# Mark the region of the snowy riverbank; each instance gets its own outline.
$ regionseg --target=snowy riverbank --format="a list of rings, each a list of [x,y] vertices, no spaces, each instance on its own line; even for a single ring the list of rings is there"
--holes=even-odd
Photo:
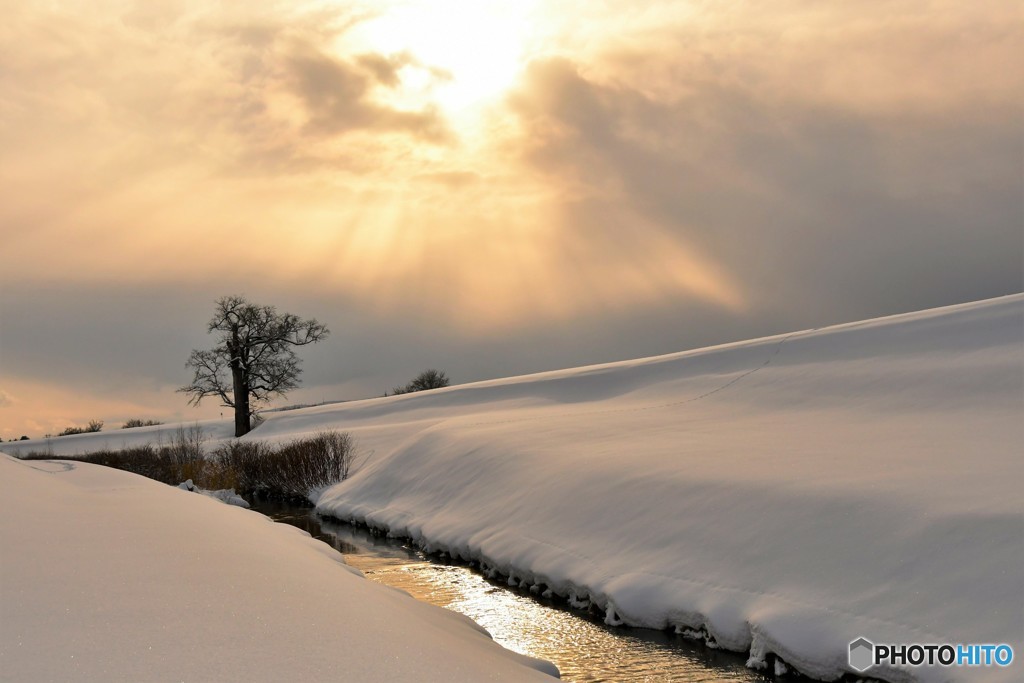
[[[268,421],[263,435],[292,434],[330,423],[351,431],[375,455],[355,477],[325,493],[318,506],[323,513],[363,521],[464,557],[482,559],[498,571],[600,604],[612,620],[658,628],[701,629],[719,646],[751,652],[751,665],[759,665],[770,651],[807,674],[829,680],[847,672],[847,643],[861,635],[875,642],[1009,643],[1024,657],[1024,540],[1022,390],[1024,297],[1019,296],[669,356],[459,387],[424,395],[314,409]],[[1020,680],[1020,662],[1006,669],[912,670],[919,680]],[[904,681],[907,672],[874,668],[869,674]]]
[[[862,636],[877,643],[1010,643],[1018,656],[1010,668],[871,670],[867,674],[895,681],[1017,681],[1024,653],[1024,465],[1020,456],[1024,435],[1024,294],[994,300],[653,358],[472,384],[423,393],[274,413],[248,438],[282,441],[333,428],[351,432],[367,460],[351,479],[326,491],[317,507],[326,514],[368,523],[463,557],[481,559],[497,571],[603,607],[610,621],[701,633],[718,646],[750,652],[750,665],[759,666],[771,652],[805,673],[828,681],[849,672],[848,642]],[[129,434],[97,434],[53,440],[57,452],[82,452],[129,439],[144,443],[169,433],[167,426]],[[208,425],[216,436],[230,428],[226,422]],[[11,449],[39,447],[28,441]]]
[[[553,680],[535,669],[548,666],[503,649],[466,618],[366,580],[342,563],[336,551],[291,527],[272,523],[262,515],[126,473],[88,464],[40,461],[18,462],[0,454],[0,679],[13,681],[294,680],[412,681]]]

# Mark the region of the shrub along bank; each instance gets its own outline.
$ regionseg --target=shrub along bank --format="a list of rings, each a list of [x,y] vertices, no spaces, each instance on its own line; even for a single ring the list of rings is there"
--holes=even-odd
[[[189,479],[198,487],[211,490],[232,489],[244,496],[257,496],[306,504],[317,491],[347,478],[354,462],[354,444],[349,434],[335,431],[323,431],[310,438],[300,439],[277,446],[255,441],[231,441],[206,453],[200,431],[179,429],[169,444],[148,445],[117,450],[103,450],[62,459],[86,462],[128,471],[171,485],[176,485]],[[55,458],[52,454],[33,452],[21,457],[30,460]]]

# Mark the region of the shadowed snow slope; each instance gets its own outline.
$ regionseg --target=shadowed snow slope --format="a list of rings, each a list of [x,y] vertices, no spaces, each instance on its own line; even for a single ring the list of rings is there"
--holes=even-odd
[[[381,527],[458,555],[481,559],[502,573],[588,599],[632,625],[701,628],[722,647],[751,651],[751,666],[760,665],[770,651],[809,675],[828,680],[847,672],[847,644],[861,635],[877,643],[1011,643],[1020,659],[1024,623],[1024,513],[1021,458],[1024,297],[1017,296],[648,359],[469,385],[427,393],[278,414],[261,427],[263,438],[280,438],[331,426],[349,430],[370,458],[353,478],[328,490],[319,501],[320,512]],[[907,670],[918,680],[1022,680],[1020,663],[1005,669]],[[875,667],[868,674],[896,681],[908,679],[907,672]]]
[[[470,620],[366,580],[346,565],[332,548],[291,527],[273,523],[261,515],[127,473],[87,464],[46,461],[19,462],[0,454],[0,679],[15,681],[327,681],[419,681],[428,680],[495,681],[552,680],[531,667],[545,666],[499,647]]]

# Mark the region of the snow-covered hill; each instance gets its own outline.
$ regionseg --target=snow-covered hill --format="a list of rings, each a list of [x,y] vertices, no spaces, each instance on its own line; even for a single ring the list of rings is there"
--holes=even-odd
[[[847,644],[861,635],[876,643],[1008,643],[1024,658],[1024,462],[1024,294],[986,301],[652,358],[472,384],[429,392],[275,413],[247,439],[286,440],[332,427],[353,433],[367,461],[351,479],[326,491],[317,505],[322,513],[383,527],[434,548],[481,560],[503,574],[602,606],[611,622],[703,632],[717,646],[750,651],[755,667],[771,652],[805,673],[826,680],[848,673]],[[1020,681],[1021,664],[1005,668],[870,670],[869,675],[888,679]],[[55,452],[79,452],[132,440],[153,442],[166,428],[53,439]]]
[[[718,646],[749,651],[754,666],[770,651],[807,674],[827,680],[847,672],[847,644],[861,635],[876,643],[1009,643],[1024,657],[1024,461],[1024,296],[1011,297],[654,358],[497,381],[410,396],[302,411],[267,421],[262,437],[277,438],[330,425],[351,431],[372,457],[355,477],[327,491],[318,506],[323,513],[360,520],[465,557],[479,558],[502,573],[601,604],[611,620],[658,628],[703,629]],[[1021,680],[1020,663],[1005,669],[913,670],[920,680]],[[903,673],[874,668],[869,674],[901,681]]]

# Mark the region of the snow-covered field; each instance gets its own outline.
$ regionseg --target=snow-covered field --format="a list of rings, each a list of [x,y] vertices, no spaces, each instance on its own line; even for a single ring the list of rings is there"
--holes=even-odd
[[[553,680],[531,667],[545,666],[499,647],[466,618],[365,579],[346,565],[332,548],[287,525],[272,523],[262,515],[134,475],[93,465],[51,461],[16,461],[0,454],[0,679],[12,681],[418,681],[428,680],[493,681]]]
[[[317,507],[325,514],[368,523],[463,557],[477,558],[501,573],[604,608],[609,621],[702,633],[712,644],[749,653],[752,667],[773,653],[804,673],[826,680],[848,673],[847,644],[861,635],[876,643],[1010,643],[1018,658],[1010,668],[871,670],[869,674],[895,681],[1022,681],[1024,649],[1024,469],[1024,294],[987,301],[653,358],[459,386],[431,392],[275,413],[248,439],[286,440],[332,427],[353,433],[367,461],[351,479],[324,492]],[[55,452],[81,452],[122,439],[153,440],[163,427],[128,435],[96,434],[52,440]]]

